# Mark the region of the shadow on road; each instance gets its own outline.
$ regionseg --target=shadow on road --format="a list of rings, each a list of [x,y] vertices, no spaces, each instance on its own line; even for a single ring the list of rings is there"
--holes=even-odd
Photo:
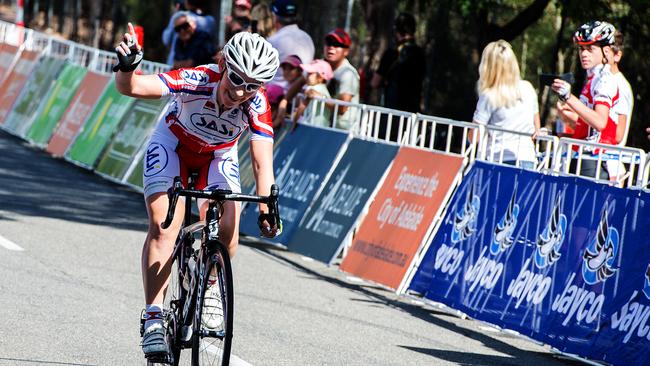
[[[16,365],[16,363],[23,364],[27,364],[50,365],[55,365],[76,366],[95,366],[91,364],[68,363],[64,362],[60,362],[40,360],[25,359],[11,358],[4,358],[0,357],[0,365],[4,361],[10,362],[12,365]]]
[[[243,238],[240,243],[253,247],[274,258],[278,261],[303,273],[308,276],[346,288],[365,297],[364,299],[351,299],[355,301],[366,302],[370,306],[389,306],[406,312],[413,316],[445,329],[478,341],[487,347],[508,356],[502,356],[486,355],[416,347],[401,344],[399,347],[426,354],[438,359],[455,362],[461,365],[540,365],[551,366],[584,365],[583,363],[565,360],[561,360],[549,353],[534,352],[520,349],[498,338],[512,338],[512,335],[505,333],[490,335],[468,328],[462,327],[443,318],[454,317],[451,314],[424,308],[397,300],[395,295],[387,290],[376,286],[349,283],[340,279],[317,272],[283,255],[280,249],[254,241],[249,241]]]
[[[46,217],[76,222],[142,231],[147,231],[147,216],[142,195],[138,193],[109,182],[94,174],[61,159],[54,159],[46,153],[29,147],[23,141],[0,130],[0,209],[6,213],[0,216],[0,220],[11,220],[9,213],[12,212],[20,215]]]

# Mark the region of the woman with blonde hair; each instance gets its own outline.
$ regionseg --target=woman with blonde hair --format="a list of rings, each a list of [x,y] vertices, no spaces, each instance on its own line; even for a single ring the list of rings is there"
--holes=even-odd
[[[475,123],[528,134],[530,136],[522,136],[518,134],[496,131],[491,132],[488,136],[488,160],[514,165],[528,169],[534,169],[536,163],[535,148],[532,138],[540,132],[540,122],[537,95],[532,85],[527,81],[521,79],[519,66],[515,55],[510,44],[502,39],[488,44],[483,51],[479,68],[479,79],[477,85],[479,97],[473,119]]]

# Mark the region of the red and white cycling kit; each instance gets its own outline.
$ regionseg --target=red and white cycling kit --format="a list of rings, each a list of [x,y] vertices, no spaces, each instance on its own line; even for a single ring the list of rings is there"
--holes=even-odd
[[[265,91],[262,87],[251,99],[240,105],[228,110],[220,110],[217,101],[217,89],[224,74],[218,66],[213,64],[187,69],[181,69],[159,74],[164,96],[172,96],[161,116],[148,144],[144,160],[143,180],[145,197],[160,192],[166,192],[171,185],[175,176],[182,176],[185,180],[189,170],[199,171],[198,190],[206,187],[211,188],[229,189],[235,192],[240,192],[237,146],[238,139],[247,128],[251,129],[250,139],[273,142],[273,133],[271,112]]]
[[[580,95],[580,101],[593,110],[597,104],[606,105],[609,109],[609,113],[606,127],[601,131],[591,127],[582,118],[578,118],[573,136],[573,138],[602,143],[616,145],[616,131],[618,118],[612,106],[617,103],[619,96],[618,87],[613,75],[611,73],[609,65],[600,65],[588,70],[587,81]]]

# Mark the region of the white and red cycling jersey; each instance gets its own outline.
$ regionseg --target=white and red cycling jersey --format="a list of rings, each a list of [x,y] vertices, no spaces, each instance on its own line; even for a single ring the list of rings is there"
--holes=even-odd
[[[171,94],[172,98],[163,117],[163,123],[169,128],[182,144],[197,153],[201,153],[230,148],[234,146],[241,135],[248,127],[251,131],[251,140],[264,140],[273,141],[273,134],[271,110],[267,98],[265,90],[261,87],[253,98],[238,106],[228,110],[220,110],[216,102],[217,89],[224,73],[220,71],[218,65],[211,64],[188,69],[179,69],[157,75],[164,83],[163,96]]]
[[[185,183],[190,170],[200,173],[195,188],[224,189],[240,193],[239,170],[237,147],[237,141],[248,127],[251,132],[249,139],[273,142],[273,133],[271,113],[265,90],[261,88],[251,99],[233,108],[226,110],[219,110],[216,95],[223,75],[217,65],[207,65],[189,69],[181,69],[159,74],[163,95],[171,97],[147,145],[144,158],[143,181],[145,197],[166,191],[172,185],[174,177],[181,176]]]
[[[587,81],[580,95],[580,101],[593,110],[598,103],[609,107],[609,113],[606,126],[601,132],[587,124],[582,118],[578,118],[573,136],[573,138],[606,144],[616,145],[616,131],[618,119],[613,107],[617,103],[619,96],[618,86],[611,71],[609,65],[599,65],[588,71]]]

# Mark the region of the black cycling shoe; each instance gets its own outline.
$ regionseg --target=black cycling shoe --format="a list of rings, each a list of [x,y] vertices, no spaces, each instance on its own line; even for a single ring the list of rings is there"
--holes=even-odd
[[[169,346],[167,343],[166,330],[162,323],[158,323],[151,326],[145,330],[142,339],[141,346],[146,359],[155,359],[158,361],[164,362],[169,356]]]

